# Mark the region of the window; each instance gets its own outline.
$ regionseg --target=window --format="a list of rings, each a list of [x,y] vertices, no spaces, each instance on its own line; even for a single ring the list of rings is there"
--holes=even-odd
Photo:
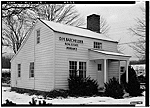
[[[72,77],[76,77],[78,75],[83,78],[87,77],[86,76],[86,62],[84,62],[78,61],[80,62],[74,61],[69,61],[69,76]]]
[[[98,71],[102,71],[101,67],[102,69],[102,65],[100,64],[98,64]]]
[[[124,72],[125,68],[126,67],[120,67],[120,72]]]
[[[86,62],[79,62],[79,75],[81,78],[85,78],[86,76]]]
[[[21,64],[18,64],[18,77],[21,77]]]
[[[77,61],[69,61],[69,71],[70,77],[75,77],[77,74]]]
[[[31,62],[30,64],[29,75],[30,79],[32,77],[34,77],[34,62]]]
[[[40,43],[40,30],[38,30],[36,31],[37,37],[37,44]]]
[[[101,49],[102,49],[102,43],[98,42],[94,42],[94,48]]]

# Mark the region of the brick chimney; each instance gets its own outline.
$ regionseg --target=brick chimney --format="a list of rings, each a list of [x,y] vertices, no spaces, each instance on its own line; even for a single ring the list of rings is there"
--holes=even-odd
[[[87,29],[88,29],[95,32],[100,33],[100,16],[95,14],[94,14],[87,16]]]

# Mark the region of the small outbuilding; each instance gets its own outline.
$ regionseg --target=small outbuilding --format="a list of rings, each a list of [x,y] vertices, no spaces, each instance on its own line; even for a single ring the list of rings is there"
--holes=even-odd
[[[53,22],[39,19],[38,18],[34,26],[28,35],[23,42],[20,48],[16,54],[11,61],[11,87],[30,89],[44,91],[50,91],[54,89],[68,89],[68,80],[69,76],[75,76],[86,77],[90,76],[92,79],[96,79],[98,81],[99,87],[103,87],[105,82],[107,82],[110,78],[115,77],[120,80],[120,62],[125,60],[125,64],[126,75],[128,76],[128,70],[129,58],[132,56],[122,54],[118,52],[117,48],[118,42],[104,35],[99,33],[100,25],[100,16],[94,14],[87,17],[87,29],[80,28]],[[126,81],[128,81],[128,77],[126,76]]]

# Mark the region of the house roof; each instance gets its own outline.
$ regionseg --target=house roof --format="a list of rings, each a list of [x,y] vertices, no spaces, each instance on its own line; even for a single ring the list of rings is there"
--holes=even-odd
[[[108,41],[117,42],[116,40],[111,39],[111,38],[106,36],[103,34],[97,33],[90,30],[77,27],[66,25],[50,21],[44,20],[39,19],[40,21],[44,23],[49,27],[55,31],[63,33],[71,34],[85,37],[99,39]]]
[[[106,35],[98,33],[88,30],[89,29],[84,29],[77,27],[66,25],[50,21],[38,19],[39,20],[50,28],[54,31],[64,33],[76,35],[85,37],[99,39],[113,42],[117,42],[118,43],[117,41],[105,36]],[[35,26],[38,21],[36,21],[36,22],[30,31],[27,36],[24,40],[16,54],[14,55],[10,62],[14,59],[21,49],[25,43],[29,36],[31,32]]]
[[[35,26],[38,21],[36,21],[32,28],[30,30],[27,35],[24,39],[20,47],[16,53],[12,58],[10,61],[11,63],[12,61],[16,56],[22,48],[26,42],[29,37]]]
[[[92,49],[88,49],[91,50],[92,50],[92,51],[104,54],[109,55],[114,55],[119,56],[132,57],[130,55],[126,55],[122,53],[112,52],[105,51]]]

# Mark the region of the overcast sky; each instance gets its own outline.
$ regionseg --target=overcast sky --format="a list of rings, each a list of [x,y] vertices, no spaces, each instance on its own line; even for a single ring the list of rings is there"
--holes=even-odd
[[[131,34],[127,29],[130,27],[134,26],[136,23],[135,19],[138,17],[138,18],[142,17],[142,13],[140,9],[141,6],[142,8],[145,4],[142,2],[136,2],[136,4],[125,5],[125,4],[120,5],[108,4],[76,4],[76,7],[78,11],[84,19],[86,23],[86,17],[91,14],[96,14],[101,15],[105,18],[107,22],[111,27],[108,33],[109,37],[110,37],[116,40],[120,40],[119,44],[120,43],[125,43],[129,42],[136,41],[136,37],[133,37]],[[125,45],[121,45],[125,48],[122,52],[129,55],[132,55],[132,59],[136,59],[136,56],[134,54],[132,49],[126,44],[123,44]]]

